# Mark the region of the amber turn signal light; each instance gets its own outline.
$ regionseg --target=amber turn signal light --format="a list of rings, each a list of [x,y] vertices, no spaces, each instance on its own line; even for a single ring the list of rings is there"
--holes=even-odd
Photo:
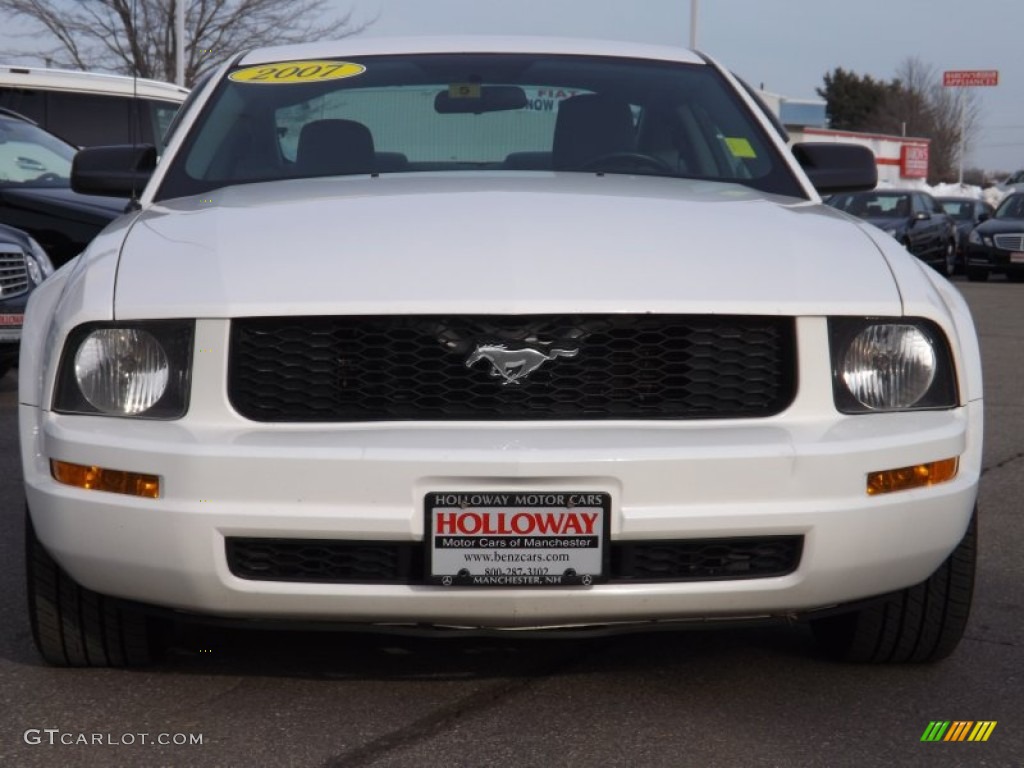
[[[893,492],[934,485],[954,479],[958,471],[958,459],[956,457],[923,464],[869,473],[867,477],[867,494],[873,495]]]
[[[160,491],[159,477],[153,475],[109,469],[93,466],[85,466],[51,459],[51,472],[54,479],[63,484],[90,490],[97,490],[149,498],[158,498]]]

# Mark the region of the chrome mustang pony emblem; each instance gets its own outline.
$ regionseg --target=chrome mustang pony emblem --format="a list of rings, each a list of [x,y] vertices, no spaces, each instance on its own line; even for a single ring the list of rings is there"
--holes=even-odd
[[[480,344],[466,360],[466,367],[471,367],[481,359],[487,360],[492,367],[489,375],[503,379],[502,385],[517,384],[540,367],[544,363],[559,357],[575,357],[578,353],[578,349],[553,348],[546,352],[530,347],[510,349],[505,344]]]

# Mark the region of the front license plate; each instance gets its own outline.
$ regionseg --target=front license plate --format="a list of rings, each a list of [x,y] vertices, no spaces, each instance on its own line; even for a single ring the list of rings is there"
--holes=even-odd
[[[0,341],[20,341],[23,321],[23,314],[0,314]]]
[[[1024,263],[1024,252],[1014,252],[1010,254],[1010,263]]]
[[[608,533],[610,525],[610,497],[608,493],[552,491],[430,492],[425,497],[427,581],[432,584],[446,586],[531,587],[589,585],[606,581],[608,576]]]

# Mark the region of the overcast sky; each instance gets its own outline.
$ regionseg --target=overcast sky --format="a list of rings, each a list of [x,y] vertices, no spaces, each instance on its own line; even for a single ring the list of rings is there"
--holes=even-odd
[[[892,79],[903,60],[913,56],[937,70],[996,69],[1000,74],[999,86],[975,89],[982,109],[981,130],[974,140],[967,163],[992,171],[1024,169],[1024,0],[699,0],[697,46],[755,85],[791,98],[815,98],[824,74],[838,67],[885,80]],[[351,10],[356,21],[375,19],[364,36],[473,33],[598,37],[687,46],[690,34],[690,0],[374,0],[326,0],[339,14]],[[25,48],[25,39],[12,38],[11,26],[0,16],[0,49]]]
[[[699,0],[697,46],[752,83],[791,98],[815,98],[824,74],[838,67],[888,81],[907,57],[915,57],[938,71],[968,69],[999,69],[1000,86],[975,89],[982,108],[982,129],[973,144],[967,163],[991,170],[1024,169],[1024,0]],[[690,35],[690,0],[504,0],[328,0],[341,11],[352,10],[356,20],[377,19],[363,35],[400,35],[474,33],[582,36],[688,46]]]

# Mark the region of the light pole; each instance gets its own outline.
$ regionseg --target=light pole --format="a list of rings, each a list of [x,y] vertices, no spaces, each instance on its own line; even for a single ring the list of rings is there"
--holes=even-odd
[[[185,74],[184,54],[185,20],[185,4],[186,0],[175,0],[175,27],[176,49],[175,53],[176,63],[176,68],[175,83],[180,86],[184,86]]]
[[[697,46],[698,13],[699,0],[690,0],[690,30],[689,47],[694,50]]]
[[[958,184],[962,189],[963,183],[964,159],[966,145],[966,87],[959,88],[960,105],[960,123],[958,176]]]

